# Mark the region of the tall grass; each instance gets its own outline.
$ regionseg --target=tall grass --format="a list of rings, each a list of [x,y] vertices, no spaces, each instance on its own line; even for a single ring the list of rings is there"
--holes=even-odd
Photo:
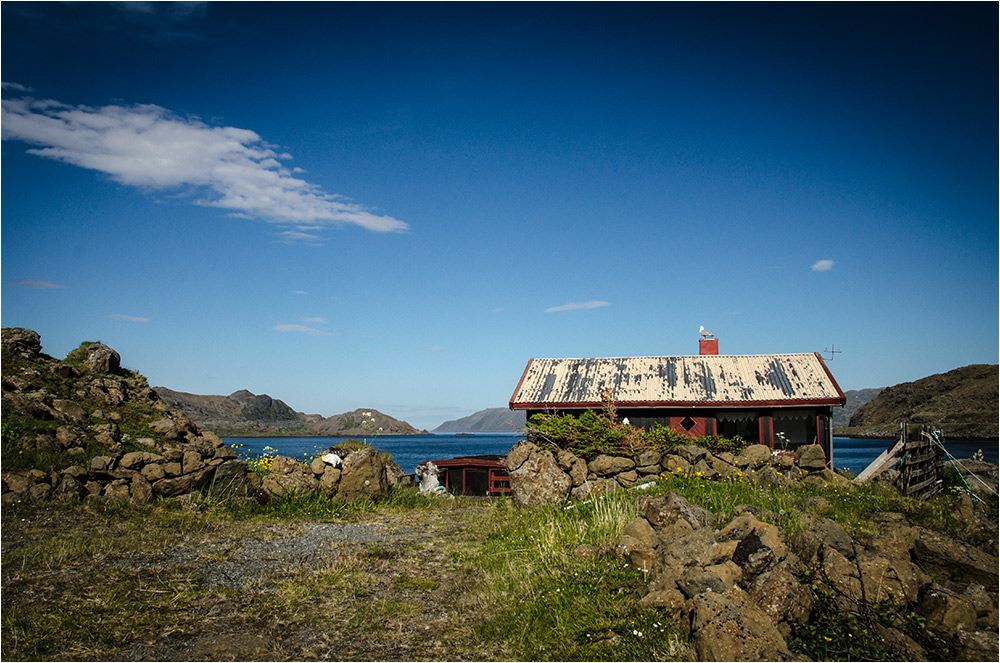
[[[501,502],[486,512],[477,527],[483,543],[469,561],[479,572],[479,582],[470,606],[485,616],[474,628],[474,636],[489,644],[497,657],[518,660],[683,660],[685,644],[675,628],[654,612],[638,610],[635,603],[644,591],[646,577],[609,552],[625,525],[637,515],[637,495],[625,491],[603,495],[583,503],[553,505],[528,509],[516,509],[508,502]],[[596,557],[580,557],[573,552],[584,543],[605,551]]]

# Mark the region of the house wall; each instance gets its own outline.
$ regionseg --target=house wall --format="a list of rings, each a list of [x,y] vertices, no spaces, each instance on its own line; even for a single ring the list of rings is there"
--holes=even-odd
[[[780,448],[781,442],[778,433],[784,433],[789,451],[804,444],[820,444],[829,459],[831,455],[832,440],[829,433],[829,421],[832,416],[832,409],[829,405],[805,408],[773,408],[760,410],[647,408],[618,408],[618,419],[628,418],[630,425],[650,430],[658,426],[665,426],[681,434],[693,437],[716,435],[731,437],[738,435],[749,442]],[[564,409],[556,413],[580,415],[584,410]],[[526,411],[529,419],[533,414],[552,411],[537,409]],[[690,428],[684,426],[686,419]]]

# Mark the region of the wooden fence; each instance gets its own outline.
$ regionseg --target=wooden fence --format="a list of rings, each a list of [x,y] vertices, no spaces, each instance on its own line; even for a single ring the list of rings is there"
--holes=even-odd
[[[942,473],[944,465],[944,457],[943,438],[939,429],[929,424],[916,424],[902,423],[901,438],[903,442],[902,458],[900,468],[900,479],[901,489],[908,495],[930,496],[942,490]]]
[[[909,495],[930,496],[942,490],[942,473],[944,466],[943,436],[938,428],[929,424],[902,423],[899,438],[895,445],[882,454],[858,475],[856,481],[863,482],[875,477],[895,465],[899,465],[899,484],[902,491]]]

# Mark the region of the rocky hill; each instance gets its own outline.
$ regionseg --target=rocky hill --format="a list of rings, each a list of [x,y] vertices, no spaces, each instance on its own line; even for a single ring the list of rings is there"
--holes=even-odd
[[[329,417],[298,412],[282,401],[264,394],[256,395],[246,390],[239,390],[228,396],[216,395],[201,395],[176,391],[163,387],[153,387],[159,397],[172,408],[181,411],[200,427],[222,436],[241,437],[276,436],[342,436],[405,435],[426,434],[426,431],[419,431],[406,422],[397,420],[374,409],[363,408]]]
[[[524,410],[511,410],[505,407],[499,408],[488,408],[459,419],[444,422],[432,431],[437,433],[452,432],[521,432],[524,428],[526,419]]]
[[[84,343],[60,361],[41,352],[40,336],[30,329],[8,328],[2,329],[2,449],[3,467],[2,498],[4,503],[58,498],[126,500],[143,505],[158,497],[190,496],[195,490],[245,495],[252,494],[260,487],[260,479],[216,434],[200,431],[192,421],[160,400],[141,374],[122,368],[119,353],[100,343]]]
[[[998,365],[975,364],[955,369],[946,373],[933,375],[913,382],[902,383],[885,389],[876,397],[858,409],[850,418],[850,427],[845,433],[858,437],[895,437],[902,422],[927,423],[939,425],[948,439],[996,438],[998,434]]]

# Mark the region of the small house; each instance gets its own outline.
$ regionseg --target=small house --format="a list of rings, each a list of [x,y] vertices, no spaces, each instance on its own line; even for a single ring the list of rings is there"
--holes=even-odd
[[[439,480],[448,492],[458,495],[485,496],[502,496],[510,493],[510,480],[505,464],[505,455],[480,455],[432,461],[440,471]]]
[[[700,355],[685,356],[566,359],[530,359],[511,398],[509,408],[525,410],[528,417],[543,411],[577,415],[589,409],[599,411],[602,407],[602,392],[611,389],[619,417],[628,419],[631,425],[650,429],[660,424],[688,437],[738,435],[749,442],[790,450],[801,445],[818,443],[832,462],[832,407],[844,405],[846,398],[819,353],[751,355],[718,355],[718,338],[700,340]]]

